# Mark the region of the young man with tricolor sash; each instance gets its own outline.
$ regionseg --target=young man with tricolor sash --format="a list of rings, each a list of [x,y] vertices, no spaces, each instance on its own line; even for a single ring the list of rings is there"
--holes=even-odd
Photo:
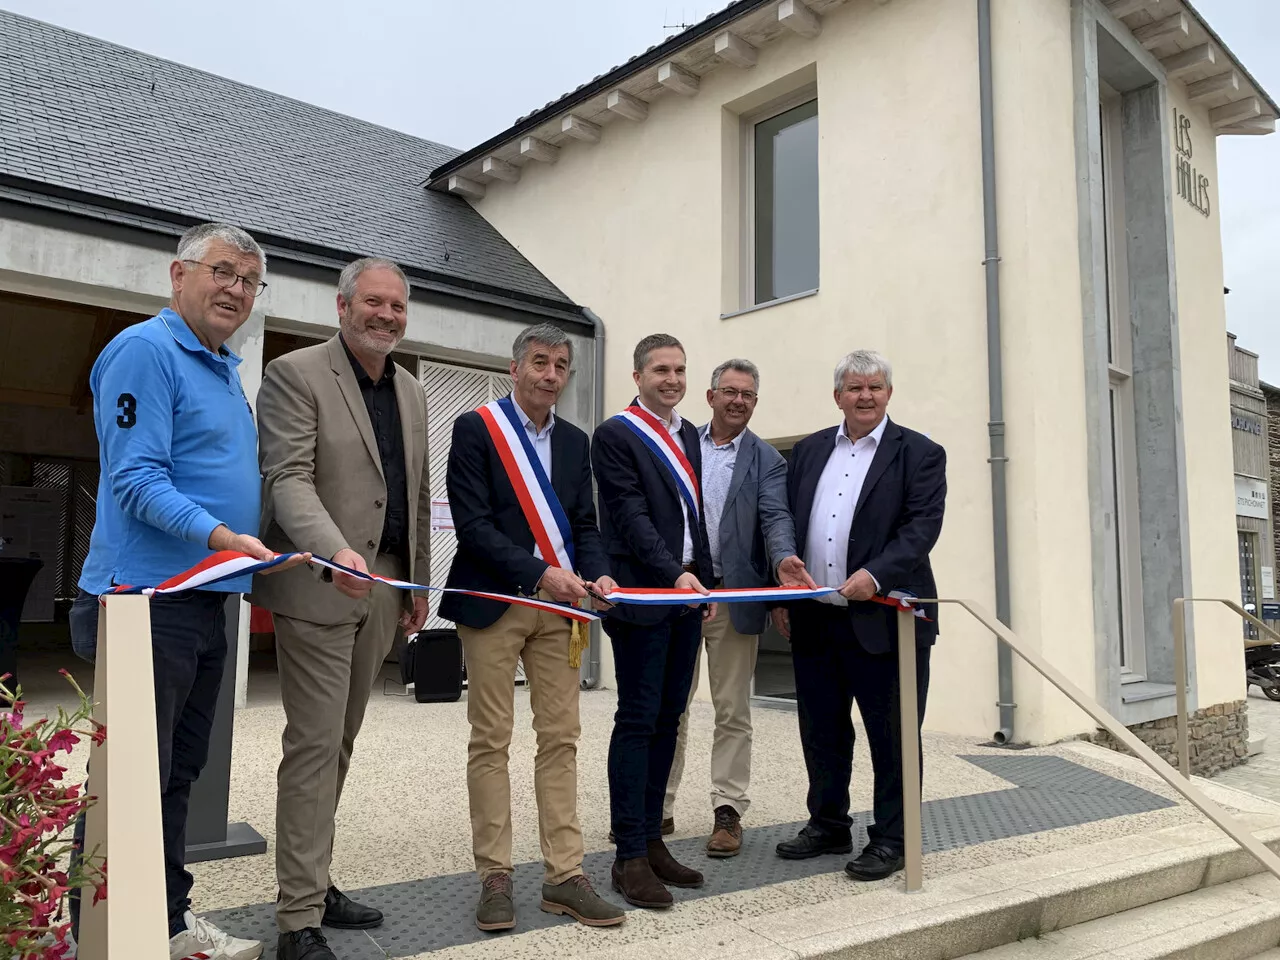
[[[653,334],[641,340],[634,350],[633,365],[638,394],[628,409],[598,425],[590,454],[600,497],[601,529],[613,576],[623,588],[684,588],[704,595],[712,577],[712,564],[701,500],[701,461],[697,429],[675,412],[686,391],[686,357],[680,341],[667,334]],[[617,852],[612,871],[612,885],[630,904],[650,908],[668,908],[674,900],[665,885],[690,888],[702,886],[703,874],[676,861],[661,838],[662,810],[680,716],[685,710],[704,620],[714,616],[716,604],[695,602],[675,605],[617,604],[603,623],[614,651],[618,703],[608,760],[612,828]]]
[[[585,612],[573,607],[591,591],[599,596],[616,591],[597,529],[587,434],[552,411],[572,372],[573,343],[563,331],[547,323],[524,329],[515,339],[510,366],[512,394],[459,417],[454,424],[446,484],[458,545],[446,585],[451,589],[540,598],[544,609],[456,592],[445,593],[439,615],[456,623],[467,665],[470,736],[467,777],[475,863],[482,884],[475,925],[486,932],[515,927],[508,750],[514,724],[514,684],[518,660],[523,660],[537,740],[535,786],[545,873],[540,908],[594,927],[621,924],[624,912],[597,895],[583,872],[584,843],[577,815],[577,752],[581,655],[586,645]]]

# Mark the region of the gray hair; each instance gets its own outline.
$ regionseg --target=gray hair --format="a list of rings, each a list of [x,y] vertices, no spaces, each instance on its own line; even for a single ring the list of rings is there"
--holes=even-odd
[[[407,302],[410,297],[410,287],[408,279],[402,269],[395,263],[387,259],[375,257],[365,257],[351,262],[345,266],[340,275],[338,284],[339,292],[348,303],[354,299],[358,279],[367,270],[380,268],[391,270],[399,277],[405,288],[405,298]]]
[[[748,374],[753,378],[754,390],[758,393],[760,380],[758,368],[748,360],[735,358],[725,361],[715,368],[711,376],[711,389],[716,390],[723,374],[730,370]]]
[[[883,374],[886,387],[892,387],[892,368],[888,360],[878,352],[871,350],[856,350],[844,357],[837,366],[834,373],[834,388],[838,391],[842,389],[846,375],[850,374],[868,376],[878,373]]]
[[[197,225],[187,230],[179,240],[176,255],[177,259],[199,261],[203,260],[207,253],[210,244],[215,241],[221,241],[242,253],[254,256],[258,259],[265,274],[267,263],[265,255],[259,244],[244,229],[224,223],[212,222]]]
[[[672,335],[659,333],[648,335],[639,342],[635,348],[633,356],[634,371],[639,372],[644,370],[650,355],[654,350],[672,347],[679,348],[683,354],[684,348],[680,341]]]
[[[533,344],[539,344],[549,348],[554,348],[563,345],[568,348],[568,360],[571,368],[574,355],[574,345],[569,336],[561,329],[550,323],[541,323],[527,327],[521,331],[513,342],[512,359],[518,364],[522,362]]]

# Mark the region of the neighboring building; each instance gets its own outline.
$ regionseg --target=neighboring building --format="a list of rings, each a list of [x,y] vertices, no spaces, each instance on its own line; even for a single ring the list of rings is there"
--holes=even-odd
[[[1272,557],[1280,556],[1280,388],[1263,381],[1258,382],[1265,399],[1267,435],[1267,474],[1269,486]],[[1264,600],[1272,599],[1264,596]]]
[[[1235,335],[1228,332],[1228,350],[1239,571],[1241,604],[1249,611],[1261,617],[1261,603],[1275,601],[1275,543],[1273,533],[1271,482],[1271,461],[1268,404],[1259,380],[1258,355],[1238,346]],[[1257,638],[1258,628],[1246,622],[1243,626],[1244,637]]]
[[[561,404],[565,414],[583,422],[592,418],[595,380],[593,324],[574,303],[459,198],[424,191],[421,184],[429,170],[455,155],[451,149],[0,10],[0,310],[0,484],[53,491],[54,509],[41,502],[20,505],[40,525],[37,535],[53,548],[29,619],[65,621],[65,601],[73,596],[92,526],[99,463],[87,374],[105,342],[127,325],[152,315],[169,299],[168,266],[181,231],[201,220],[224,219],[247,228],[267,250],[269,287],[230,346],[245,359],[239,370],[252,404],[265,362],[288,350],[336,333],[335,292],[340,267],[359,256],[377,254],[399,261],[413,285],[408,332],[397,359],[420,377],[427,394],[433,488],[442,499],[452,419],[505,389],[512,339],[522,325],[550,319],[575,336],[577,372]],[[445,528],[433,535],[433,582],[444,583],[454,536]],[[242,604],[239,694],[244,695],[249,610]]]
[[[1189,4],[1176,0],[993,0],[991,26],[993,151],[985,171],[976,5],[928,0],[743,0],[533,113],[490,140],[435,167],[428,188],[463,197],[572,298],[599,313],[607,332],[606,399],[611,412],[631,398],[630,347],[657,329],[679,335],[688,347],[692,382],[684,415],[704,419],[701,395],[712,366],[731,355],[752,358],[762,367],[761,401],[752,427],[781,449],[836,420],[828,379],[839,357],[854,347],[879,347],[895,362],[894,417],[942,442],[949,454],[949,510],[934,562],[945,596],[974,598],[992,610],[1007,588],[1011,628],[1117,716],[1157,742],[1174,712],[1171,602],[1179,596],[1237,597],[1228,396],[1222,385],[1223,290],[1216,137],[1273,132],[1278,109]],[[996,644],[987,631],[950,606],[934,661],[928,728],[1041,743],[1090,731],[1091,722],[1032,670],[1015,665],[1010,719],[1000,717]],[[1243,712],[1245,693],[1240,625],[1228,611],[1205,605],[1188,617],[1192,709],[1206,734],[1222,725],[1206,715]],[[1200,771],[1231,763],[1245,751],[1242,717],[1196,748]],[[988,336],[997,337],[1003,412],[993,419],[988,387]],[[1007,455],[1007,505],[993,501],[991,474],[1001,438]],[[993,535],[1007,510],[1009,571],[997,571]],[[995,264],[999,298],[988,299],[985,263]],[[983,239],[987,211],[998,226],[998,250]]]

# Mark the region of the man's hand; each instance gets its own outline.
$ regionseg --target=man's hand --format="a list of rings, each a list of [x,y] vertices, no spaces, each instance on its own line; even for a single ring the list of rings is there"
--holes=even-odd
[[[789,613],[786,608],[778,607],[772,610],[770,615],[774,628],[782,635],[784,639],[790,639],[790,632]]]
[[[795,586],[815,589],[817,585],[810,576],[802,560],[796,554],[783,559],[778,566],[778,576],[780,584],[784,586]]]
[[[845,581],[839,589],[840,595],[851,601],[866,601],[876,594],[877,590],[874,578],[864,569],[859,569]]]
[[[210,535],[206,545],[213,551],[231,551],[247,554],[261,561],[270,561],[277,555],[256,538],[248,535],[234,533],[226,525],[218,525]],[[311,553],[302,553],[274,567],[262,571],[262,575],[268,575],[311,561]]]
[[[709,621],[715,618],[718,607],[718,603],[709,603],[704,609],[702,615],[703,622]]]
[[[548,592],[556,601],[574,603],[586,596],[584,581],[571,571],[549,565],[538,582],[537,587]]]
[[[361,599],[368,595],[374,585],[372,581],[360,579],[338,571],[333,571],[333,583],[336,589],[352,599]],[[336,553],[333,558],[334,563],[365,573],[369,572],[363,557],[350,548],[344,548]]]
[[[587,588],[604,597],[619,589],[618,584],[608,575],[600,577],[595,581],[586,583]],[[592,608],[598,611],[611,609],[615,604],[594,600]]]
[[[400,625],[405,631],[406,635],[410,635],[419,631],[423,628],[428,615],[429,605],[426,597],[414,597],[412,614],[407,611],[402,613],[399,621]]]
[[[675,582],[674,587],[677,589],[687,589],[694,590],[705,595],[710,593],[700,582],[696,576],[691,572],[686,571],[679,576]],[[687,604],[692,607],[696,607],[700,605],[700,601]],[[714,604],[712,604],[712,611],[714,612]]]

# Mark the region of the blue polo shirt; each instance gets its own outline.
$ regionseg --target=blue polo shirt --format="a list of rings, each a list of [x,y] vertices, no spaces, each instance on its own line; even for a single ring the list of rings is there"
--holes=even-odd
[[[216,354],[204,347],[179,315],[167,307],[154,318],[127,328],[107,345],[95,362],[90,377],[101,469],[94,528],[79,584],[84,591],[100,595],[114,584],[153,586],[209,557],[208,535],[221,523],[236,533],[258,534],[261,488],[255,420],[236,371],[241,359],[224,347]],[[249,592],[252,577],[246,576],[211,585],[207,589],[222,592]]]

